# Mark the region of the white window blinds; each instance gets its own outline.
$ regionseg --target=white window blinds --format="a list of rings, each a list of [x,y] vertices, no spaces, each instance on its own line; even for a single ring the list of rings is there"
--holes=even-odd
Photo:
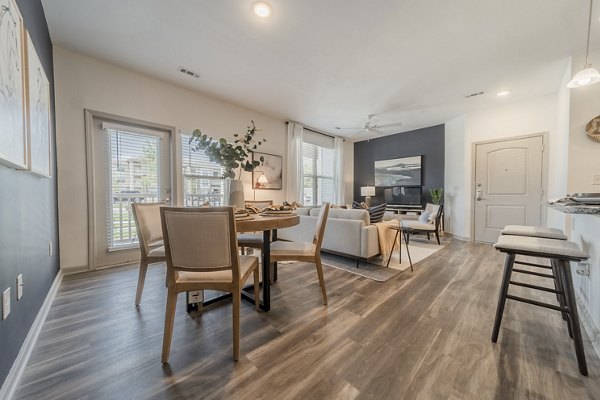
[[[303,204],[309,206],[313,206],[320,205],[323,201],[332,202],[334,198],[334,149],[320,146],[304,141],[303,146],[303,163],[304,187]]]
[[[107,142],[107,174],[108,180],[107,237],[108,249],[115,249],[137,243],[137,233],[131,209],[131,202],[154,202],[159,201],[161,184],[159,170],[162,141],[159,136],[135,133],[112,129],[105,130],[109,136]]]
[[[224,188],[225,182],[222,178],[224,172],[222,167],[217,163],[211,162],[208,156],[201,151],[193,151],[189,141],[191,135],[181,135],[182,155],[182,163],[184,190],[184,206],[200,206],[207,202],[214,206],[219,206],[224,205]]]

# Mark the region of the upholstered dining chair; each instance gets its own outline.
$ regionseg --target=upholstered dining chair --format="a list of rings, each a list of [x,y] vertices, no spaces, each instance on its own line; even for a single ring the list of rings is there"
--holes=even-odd
[[[136,293],[135,302],[136,306],[140,304],[145,282],[146,273],[149,264],[166,261],[161,224],[160,213],[160,207],[165,206],[167,202],[157,202],[155,203],[131,203],[132,211],[136,226],[139,245],[141,255],[137,289]]]
[[[406,231],[406,240],[409,241],[410,234],[422,232],[427,234],[428,241],[430,238],[430,234],[434,232],[438,245],[440,245],[439,233],[441,221],[443,214],[443,205],[439,205],[428,203],[425,208],[425,213],[421,215],[418,220],[406,220],[400,221],[401,227]]]
[[[238,244],[241,248],[242,254],[245,254],[245,249],[248,248],[263,249],[263,236],[262,232],[256,233],[248,232],[250,233],[242,233],[238,234]],[[261,210],[273,204],[273,200],[263,200],[261,201],[246,201],[246,203],[256,207]]]
[[[254,278],[254,290],[256,310],[259,306],[259,278],[257,257],[239,255],[233,207],[190,208],[164,207],[160,209],[167,264],[168,290],[165,317],[162,357],[162,363],[168,363],[172,338],[174,319],[178,293],[197,290],[216,290],[232,293],[233,341],[233,360],[238,361],[240,352],[239,347],[240,330],[239,330],[241,291],[243,286],[251,274]]]
[[[271,262],[286,261],[305,261],[315,263],[322,294],[323,302],[327,306],[327,298],[322,266],[320,255],[321,248],[329,211],[330,203],[326,202],[322,204],[317,220],[315,234],[312,242],[278,241],[274,241],[270,247],[270,258]]]

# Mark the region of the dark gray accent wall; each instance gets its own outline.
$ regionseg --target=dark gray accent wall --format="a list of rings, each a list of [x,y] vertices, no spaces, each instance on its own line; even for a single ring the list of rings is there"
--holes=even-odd
[[[430,127],[355,143],[354,148],[354,189],[353,196],[355,201],[363,201],[364,197],[360,196],[360,187],[374,184],[374,161],[413,156],[422,155],[422,198],[423,204],[432,200],[428,189],[444,188],[444,172],[445,142],[444,138],[445,128],[444,124]],[[373,204],[383,203],[383,188],[376,188],[376,196],[372,200]]]
[[[55,155],[53,159],[54,169],[52,179],[38,177],[30,173],[14,170],[0,165],[0,292],[11,286],[11,313],[6,320],[0,320],[0,386],[5,380],[36,316],[59,270],[56,174]],[[54,122],[54,91],[52,46],[42,5],[40,0],[17,0],[20,11],[51,85],[51,114]],[[24,282],[24,296],[17,302],[16,297],[16,278],[19,273],[23,274]],[[54,255],[49,257],[48,244],[49,240],[53,243]],[[55,143],[54,127],[52,133],[52,143]]]

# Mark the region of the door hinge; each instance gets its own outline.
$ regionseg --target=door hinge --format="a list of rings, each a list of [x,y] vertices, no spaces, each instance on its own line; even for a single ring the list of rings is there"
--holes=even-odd
[[[541,151],[544,152],[544,144],[542,144],[541,147]]]

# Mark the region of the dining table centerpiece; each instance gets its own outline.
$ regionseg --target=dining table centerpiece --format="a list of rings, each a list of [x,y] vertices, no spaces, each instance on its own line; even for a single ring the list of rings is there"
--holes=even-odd
[[[266,142],[265,138],[255,139],[255,135],[259,130],[255,125],[254,121],[251,121],[251,126],[248,126],[246,132],[242,134],[234,134],[234,140],[231,142],[224,138],[216,139],[207,135],[202,133],[200,129],[195,129],[192,134],[189,142],[193,151],[202,151],[208,156],[210,161],[220,164],[224,168],[223,178],[229,181],[229,188],[228,205],[241,209],[245,209],[245,203],[242,178],[242,171],[251,172],[265,161],[262,156],[257,160],[253,160],[253,154],[262,144]]]

